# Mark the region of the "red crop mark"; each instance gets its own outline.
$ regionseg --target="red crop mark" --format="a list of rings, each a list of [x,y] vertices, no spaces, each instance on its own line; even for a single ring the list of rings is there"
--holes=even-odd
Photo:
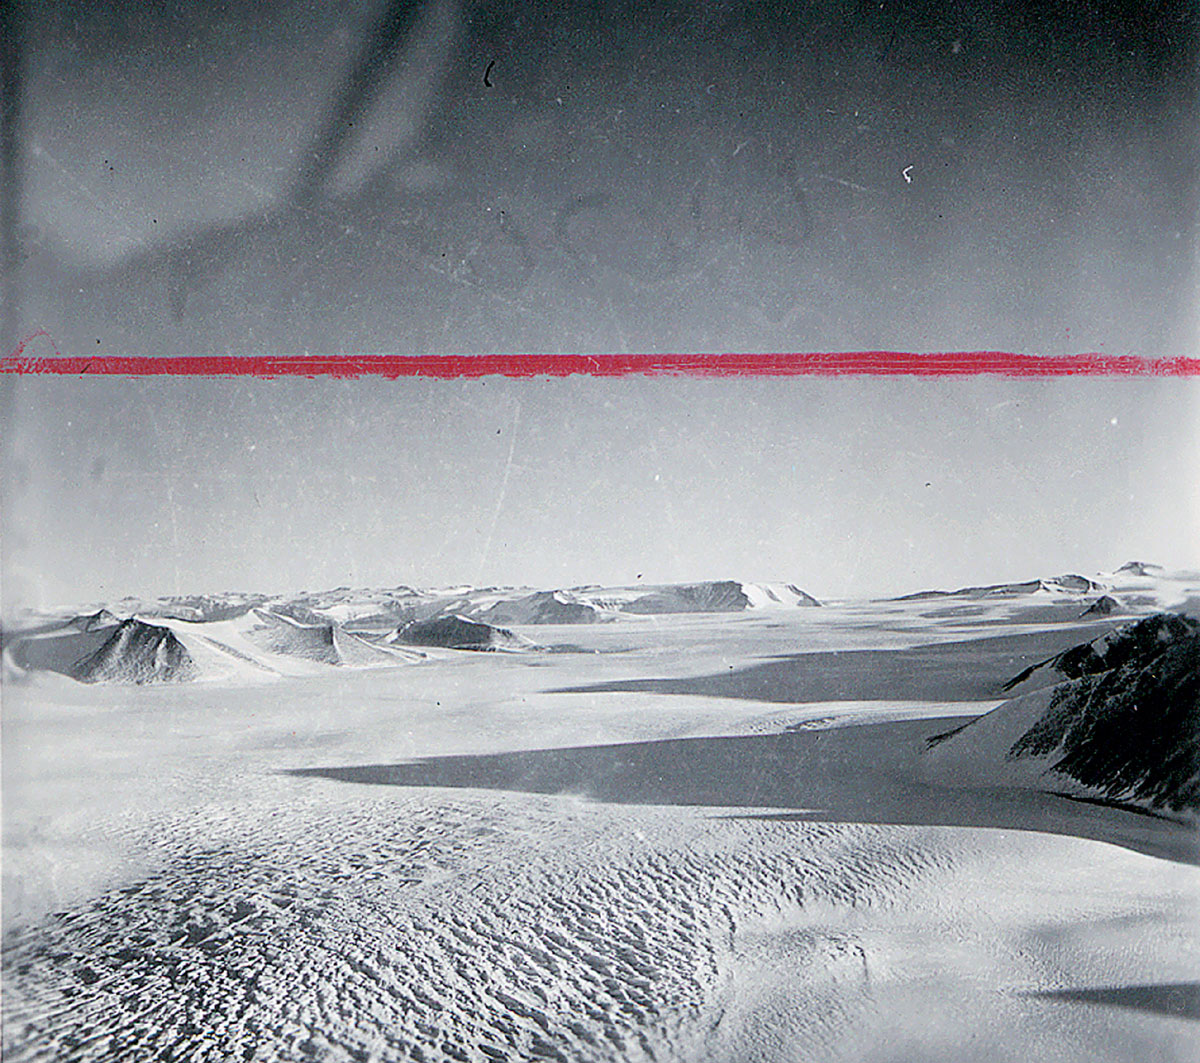
[[[11,355],[5,358],[0,358],[0,364],[5,372],[25,372],[29,371],[20,366],[9,368],[8,362],[21,362],[38,360],[24,354],[36,339],[43,338],[47,341],[55,357],[63,357],[49,332],[44,329],[38,329],[23,338]]]
[[[369,354],[250,356],[149,356],[35,357],[24,354],[28,339],[11,355],[0,359],[0,372],[23,374],[158,376],[245,376],[272,378],[288,376],[350,378],[370,375],[384,378],[419,377],[449,379],[500,376],[514,378],[580,375],[597,377],[648,376],[733,377],[882,375],[941,376],[1001,375],[1015,377],[1105,376],[1179,377],[1200,375],[1200,358],[1147,358],[1093,354],[1046,356],[987,351],[918,353],[888,351],[823,353],[601,354],[384,355]]]

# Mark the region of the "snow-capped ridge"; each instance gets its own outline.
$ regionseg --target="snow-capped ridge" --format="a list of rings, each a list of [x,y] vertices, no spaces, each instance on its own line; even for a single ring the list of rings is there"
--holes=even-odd
[[[297,658],[326,665],[355,667],[382,666],[422,659],[422,655],[415,652],[381,645],[332,622],[308,624],[288,616],[262,609],[254,609],[252,613],[257,622],[245,632],[250,641],[279,656]]]
[[[1109,595],[1105,594],[1096,599],[1080,614],[1081,618],[1092,616],[1107,616],[1122,610],[1121,602]]]
[[[800,606],[819,606],[820,602],[794,584],[778,582],[749,583],[733,580],[622,587],[599,587],[575,588],[569,592],[571,600],[586,604],[599,611],[611,614],[654,615],[738,612],[750,609],[789,608]]]
[[[120,618],[106,608],[102,608],[90,614],[73,616],[65,625],[81,632],[90,632],[112,627],[121,623]]]
[[[140,684],[151,683],[185,682],[195,679],[198,671],[195,659],[170,629],[136,618],[130,618],[121,622],[99,649],[73,664],[70,673],[72,677],[83,683],[116,682]]]
[[[264,609],[254,608],[231,618],[202,622],[175,617],[138,614],[97,627],[89,616],[14,642],[5,648],[6,660],[22,672],[55,672],[86,683],[130,683],[138,685],[198,681],[257,682],[282,676],[317,675],[329,667],[372,667],[393,666],[423,659],[422,653],[397,646],[384,646],[332,623],[309,625]]]
[[[390,645],[395,643],[448,649],[501,652],[517,652],[535,649],[535,644],[510,630],[458,615],[447,615],[424,620],[414,620],[400,626],[386,639]]]
[[[1125,573],[1136,576],[1153,576],[1163,571],[1163,566],[1156,564],[1139,561],[1128,561],[1115,570],[1115,574],[1120,574]]]
[[[687,584],[672,584],[662,586],[638,597],[624,606],[623,611],[640,615],[703,612],[736,612],[749,607],[750,600],[740,583],[730,580]]]
[[[749,608],[802,607],[816,607],[822,604],[819,600],[793,583],[757,582],[742,584],[742,591],[749,601]]]
[[[1059,596],[1067,595],[1073,596],[1107,590],[1103,584],[1073,573],[1058,576],[1008,583],[962,587],[952,591],[942,590],[924,590],[900,596],[889,600],[901,602],[948,598],[977,599],[1017,597],[1036,594]]]
[[[604,618],[607,610],[591,601],[575,597],[571,592],[562,590],[537,591],[519,598],[499,601],[476,613],[477,618],[489,623],[525,625],[594,623]]]
[[[505,588],[453,588],[441,591],[441,598],[427,591],[406,605],[401,622],[456,616],[491,624],[512,625],[584,624],[617,620],[624,616],[719,612],[821,605],[818,600],[792,583],[747,583],[729,580],[690,583],[613,586],[590,585],[536,590]]]

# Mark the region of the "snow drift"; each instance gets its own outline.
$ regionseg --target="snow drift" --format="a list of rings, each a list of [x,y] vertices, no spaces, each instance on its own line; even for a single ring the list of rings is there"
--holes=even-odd
[[[1025,685],[1029,691],[957,730],[931,738],[925,764],[932,781],[953,785],[1031,788],[1190,814],[1200,813],[1200,625],[1188,617],[1156,614],[1095,641],[1085,643],[1022,673],[1012,685]],[[1039,677],[1047,682],[1070,677],[1051,686],[1036,684]]]

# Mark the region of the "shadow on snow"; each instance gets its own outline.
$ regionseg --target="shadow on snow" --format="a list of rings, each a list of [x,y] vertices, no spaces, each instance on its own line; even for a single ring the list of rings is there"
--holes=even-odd
[[[400,763],[314,767],[289,770],[287,775],[369,785],[479,789],[550,795],[572,795],[614,804],[698,806],[744,810],[789,810],[782,818],[829,822],[974,827],[1040,831],[1110,842],[1144,853],[1184,862],[1200,862],[1200,839],[1192,828],[1171,820],[1149,818],[1119,809],[1074,801],[1049,794],[997,789],[947,789],[925,784],[919,778],[919,758],[927,737],[964,721],[959,717],[858,725],[819,731],[803,731],[761,736],[707,737],[426,758]]]
[[[1074,626],[1047,631],[919,646],[908,648],[811,652],[772,659],[744,668],[706,675],[677,678],[636,678],[554,689],[547,693],[653,693],[746,699],[777,703],[882,700],[927,701],[1003,701],[1003,685],[1023,670],[1097,634],[1096,630]]]
[[[1175,983],[1050,990],[1030,993],[1026,996],[1052,1000],[1096,1004],[1139,1010],[1164,1016],[1200,1021],[1200,982]]]

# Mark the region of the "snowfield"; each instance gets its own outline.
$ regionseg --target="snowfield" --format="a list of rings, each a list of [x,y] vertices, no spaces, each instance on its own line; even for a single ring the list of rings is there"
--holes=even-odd
[[[1070,799],[985,778],[944,788],[930,772],[927,741],[1007,703],[1004,684],[1028,668],[1105,634],[1128,618],[1078,617],[1092,590],[1050,618],[1044,589],[1027,597],[830,604],[823,607],[623,616],[618,621],[517,628],[535,649],[517,654],[439,650],[393,667],[298,666],[266,683],[232,672],[219,681],[146,685],[86,684],[19,665],[41,657],[12,646],[4,690],[4,1059],[9,1060],[669,1060],[744,1063],[791,1060],[1200,1060],[1200,845],[1187,819]],[[307,628],[271,622],[275,644],[333,645]],[[262,642],[232,645],[246,624],[224,619],[227,646],[261,657]],[[169,622],[177,637],[198,646],[209,624]]]

